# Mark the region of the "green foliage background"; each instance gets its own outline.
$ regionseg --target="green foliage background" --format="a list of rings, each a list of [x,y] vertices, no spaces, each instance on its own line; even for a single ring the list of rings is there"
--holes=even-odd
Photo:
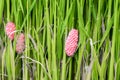
[[[120,80],[120,0],[0,0],[0,80],[81,80]],[[15,22],[17,31],[16,35],[20,33],[24,31],[25,37],[26,48],[22,55],[15,52],[16,36],[13,42],[9,40],[4,31],[6,23],[10,21]],[[73,57],[68,57],[65,53],[64,48],[65,40],[69,32],[72,28],[79,29],[79,38],[78,49]]]

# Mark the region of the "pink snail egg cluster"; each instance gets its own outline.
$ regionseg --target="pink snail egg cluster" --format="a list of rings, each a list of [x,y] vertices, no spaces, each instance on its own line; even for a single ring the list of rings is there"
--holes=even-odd
[[[10,37],[10,40],[13,40],[14,38],[14,33],[16,29],[15,24],[13,22],[9,22],[6,24],[5,31],[7,35],[9,39]]]
[[[73,56],[77,48],[78,44],[78,30],[74,29],[72,29],[69,33],[65,43],[65,51],[68,56]]]
[[[16,46],[16,52],[19,54],[23,52],[25,48],[25,37],[23,33],[22,33],[18,36]]]

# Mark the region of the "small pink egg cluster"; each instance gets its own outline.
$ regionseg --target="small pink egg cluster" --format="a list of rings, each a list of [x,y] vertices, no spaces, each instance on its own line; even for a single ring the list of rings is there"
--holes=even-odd
[[[16,52],[20,54],[21,53],[24,51],[25,47],[25,37],[23,33],[21,33],[17,38],[16,48]],[[14,23],[12,22],[8,22],[6,25],[5,30],[6,34],[10,40],[14,40],[15,30],[16,32],[16,27]]]
[[[65,43],[65,51],[68,56],[73,56],[77,48],[78,44],[78,30],[74,29],[72,29],[69,33]]]
[[[6,33],[6,34],[8,37],[9,38],[11,39],[9,40],[13,40],[14,39],[14,35],[16,28],[14,23],[12,22],[8,22],[6,25],[5,29]]]
[[[16,46],[16,52],[19,54],[23,52],[25,48],[25,37],[23,33],[22,33],[18,36]]]

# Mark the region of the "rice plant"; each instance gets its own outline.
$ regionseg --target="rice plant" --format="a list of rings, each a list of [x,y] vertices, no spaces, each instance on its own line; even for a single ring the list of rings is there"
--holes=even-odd
[[[0,0],[0,80],[120,80],[120,0]]]

